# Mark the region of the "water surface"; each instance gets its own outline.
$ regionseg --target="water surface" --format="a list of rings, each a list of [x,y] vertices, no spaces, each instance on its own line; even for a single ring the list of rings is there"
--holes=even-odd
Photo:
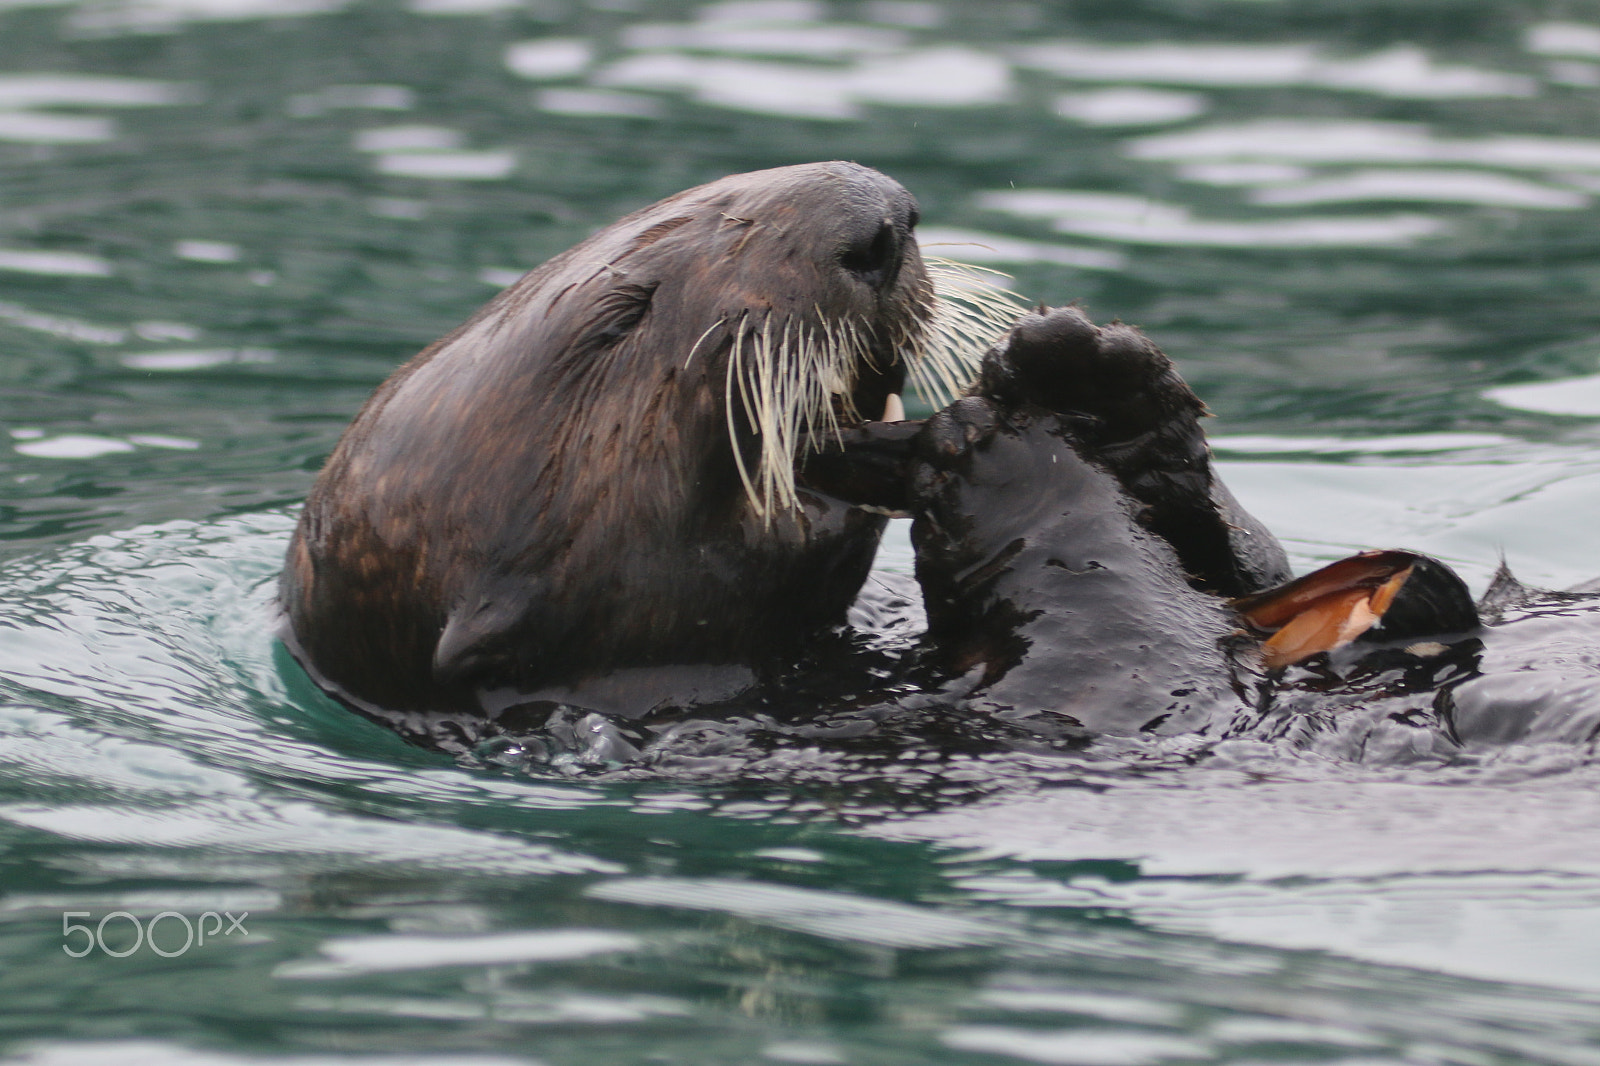
[[[922,200],[929,248],[1009,272],[1018,292],[1146,327],[1208,401],[1225,477],[1305,567],[1365,546],[1409,546],[1445,556],[1479,588],[1503,555],[1527,581],[1558,587],[1595,575],[1600,401],[1600,8],[1588,3],[1153,1],[1141,3],[447,0],[0,0],[0,805],[0,1054],[23,1063],[1055,1063],[1112,1066],[1199,1062],[1595,1063],[1600,1060],[1600,782],[1588,748],[1520,746],[1452,766],[1360,767],[1242,742],[1182,772],[1119,758],[908,763],[877,781],[747,779],[630,783],[466,767],[407,746],[321,697],[272,643],[264,619],[295,508],[353,410],[395,366],[528,268],[632,208],[723,173],[825,158],[851,158],[894,174]],[[909,565],[902,531],[882,565]],[[182,951],[184,926],[220,926]]]

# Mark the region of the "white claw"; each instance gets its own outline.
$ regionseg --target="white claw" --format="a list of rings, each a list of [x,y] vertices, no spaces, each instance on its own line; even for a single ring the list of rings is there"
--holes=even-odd
[[[890,393],[887,399],[882,418],[884,422],[896,422],[905,420],[906,414],[901,395]]]

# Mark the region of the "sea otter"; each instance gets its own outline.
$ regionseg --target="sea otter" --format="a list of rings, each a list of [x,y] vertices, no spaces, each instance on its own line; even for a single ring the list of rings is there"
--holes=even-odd
[[[919,210],[910,193],[884,175],[853,163],[829,162],[735,175],[678,194],[630,215],[533,271],[395,373],[360,410],[316,480],[294,534],[280,588],[284,642],[325,690],[422,740],[444,721],[494,716],[511,707],[563,701],[622,715],[726,696],[748,685],[768,664],[794,657],[810,635],[841,621],[868,572],[885,519],[794,483],[794,462],[809,436],[899,414],[899,394],[908,377],[934,386],[971,377],[949,339],[986,332],[987,303],[941,300],[913,238]]]
[[[1096,326],[1075,307],[1024,313],[1003,299],[942,300],[912,238],[918,209],[898,183],[853,163],[824,163],[733,176],[677,195],[626,218],[534,271],[395,374],[356,416],[312,490],[290,548],[280,590],[285,643],[327,691],[419,742],[464,753],[482,739],[564,731],[623,754],[681,726],[685,707],[722,704],[737,715],[751,686],[755,706],[779,708],[789,667],[843,620],[868,571],[886,513],[910,514],[927,625],[914,656],[826,660],[841,707],[885,707],[890,716],[931,706],[985,735],[990,721],[1054,741],[1188,732],[1218,737],[1308,728],[1326,737],[1417,726],[1456,745],[1480,737],[1582,733],[1600,712],[1582,692],[1600,668],[1600,600],[1513,595],[1502,581],[1484,628],[1462,582],[1442,564],[1411,552],[1369,552],[1293,582],[1282,549],[1217,480],[1199,423],[1204,408],[1157,347],[1131,326]],[[966,393],[923,423],[899,421],[898,393],[908,378]],[[1494,679],[1532,660],[1556,695],[1528,699],[1515,728],[1500,715],[1527,678]],[[1596,650],[1550,651],[1552,630],[1597,633]],[[959,342],[1003,333],[974,372]],[[826,704],[803,696],[796,729]]]

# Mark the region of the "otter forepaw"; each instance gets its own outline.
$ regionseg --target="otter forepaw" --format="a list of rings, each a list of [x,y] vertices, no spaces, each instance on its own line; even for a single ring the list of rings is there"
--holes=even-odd
[[[1170,359],[1137,328],[1119,323],[1096,327],[1081,309],[1041,308],[1018,319],[1008,334],[985,355],[975,392],[1008,409],[1043,407],[1060,417],[1082,455],[1106,468],[1138,506],[1138,522],[1174,547],[1197,588],[1235,595],[1264,587],[1287,574],[1287,560],[1271,536],[1241,508],[1215,477],[1200,420],[1207,411],[1179,374]]]
[[[985,355],[977,388],[979,393],[1010,405],[1032,403],[1060,413],[1085,416],[1084,432],[1091,444],[1110,448],[1153,432],[1199,436],[1198,421],[1205,407],[1180,377],[1169,358],[1138,329],[1118,322],[1098,327],[1076,306],[1033,311],[1019,319],[1008,334]]]
[[[914,510],[922,510],[952,476],[965,477],[970,475],[975,449],[992,440],[1001,424],[1001,419],[993,401],[981,397],[963,397],[929,418],[913,442],[913,460],[909,469],[909,492]]]

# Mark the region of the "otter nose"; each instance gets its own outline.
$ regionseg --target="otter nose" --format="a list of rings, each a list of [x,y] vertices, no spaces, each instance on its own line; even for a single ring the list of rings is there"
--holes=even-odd
[[[879,291],[889,290],[897,278],[915,221],[913,212],[899,218],[887,213],[873,225],[865,226],[847,244],[840,254],[841,265],[867,285]]]

